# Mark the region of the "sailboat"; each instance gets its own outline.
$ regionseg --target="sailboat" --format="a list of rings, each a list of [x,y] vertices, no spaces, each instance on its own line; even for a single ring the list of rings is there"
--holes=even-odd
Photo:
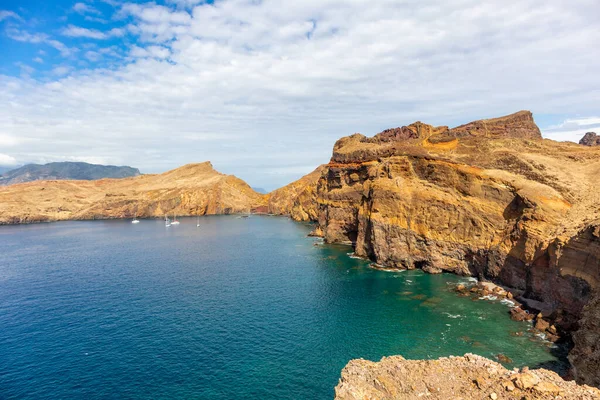
[[[168,227],[171,225],[171,222],[167,216],[165,214],[165,226]]]
[[[197,220],[197,227],[200,227],[200,220],[198,215]]]
[[[140,222],[136,217],[135,215],[134,218],[131,222],[132,224],[136,224]]]
[[[171,225],[178,225],[181,223],[176,219],[176,215],[174,215],[174,219],[171,223]]]

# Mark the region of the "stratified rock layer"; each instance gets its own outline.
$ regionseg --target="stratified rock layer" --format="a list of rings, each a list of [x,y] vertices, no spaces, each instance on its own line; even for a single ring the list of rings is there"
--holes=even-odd
[[[580,386],[573,382],[566,382],[555,373],[544,369],[513,371],[509,371],[500,364],[473,354],[468,354],[463,357],[452,357],[426,361],[418,360],[407,360],[400,356],[384,357],[380,362],[373,362],[360,359],[350,361],[342,372],[340,381],[335,390],[335,400],[377,400],[456,399],[470,400],[491,399],[527,399],[531,400],[550,399],[600,399],[600,390],[586,386]]]
[[[266,211],[267,205],[265,196],[255,192],[244,182],[234,176],[222,174],[214,170],[210,162],[192,164],[158,175],[144,175],[132,178],[116,179],[105,179],[94,181],[39,181],[0,187],[0,224],[10,224],[67,220],[129,218],[136,216],[140,218],[170,216],[242,213],[262,210]]]

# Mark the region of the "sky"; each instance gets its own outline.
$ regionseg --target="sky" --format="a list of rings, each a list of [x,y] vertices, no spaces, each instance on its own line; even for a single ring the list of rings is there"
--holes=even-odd
[[[336,139],[357,132],[370,136],[387,128],[406,125],[418,120],[431,124],[455,126],[473,120],[504,115],[523,109],[531,110],[546,139],[578,141],[586,131],[600,131],[599,0],[361,0],[168,0],[155,2],[111,0],[0,0],[0,167],[36,162],[73,161],[134,166],[146,173],[162,172],[189,163],[210,160],[218,171],[238,176],[254,186],[272,189],[291,182],[329,160]]]

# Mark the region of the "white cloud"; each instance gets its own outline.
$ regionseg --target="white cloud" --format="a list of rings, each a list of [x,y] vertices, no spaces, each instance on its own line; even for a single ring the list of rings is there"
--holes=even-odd
[[[17,165],[17,160],[13,157],[6,154],[4,154],[0,153],[0,165],[5,166],[12,166]]]
[[[89,61],[96,62],[102,59],[102,54],[98,52],[94,51],[87,51],[85,54],[85,58],[89,60]]]
[[[37,57],[33,58],[33,61],[37,63],[43,64],[44,62],[42,58],[40,57]]]
[[[76,50],[68,47],[63,43],[57,40],[50,38],[47,34],[43,33],[32,33],[12,28],[6,31],[7,36],[12,39],[21,42],[25,42],[35,44],[45,44],[50,46],[58,50],[63,57],[68,57],[72,55]],[[40,50],[40,54],[42,54],[43,50]]]
[[[123,35],[124,31],[118,28],[114,28],[109,31],[105,32],[94,29],[90,29],[76,26],[72,25],[69,25],[61,31],[64,36],[89,38],[102,40],[103,39],[107,39],[113,36],[117,36],[118,37]]]
[[[80,2],[78,2],[72,7],[73,11],[83,15],[84,14],[90,14],[101,15],[101,12],[95,8],[87,4]]]
[[[67,66],[59,66],[52,69],[52,74],[58,76],[62,76],[68,74],[72,69],[71,67]]]
[[[0,117],[0,131],[13,135],[25,134],[35,141],[16,147],[15,158],[26,160],[48,157],[50,140],[54,157],[94,156],[156,172],[190,162],[210,159],[223,172],[236,173],[256,186],[270,187],[283,184],[329,159],[333,143],[340,137],[357,131],[367,134],[418,120],[434,124],[457,125],[474,119],[497,116],[528,108],[536,115],[598,115],[600,58],[592,51],[600,41],[596,18],[600,9],[597,0],[525,0],[509,2],[502,0],[449,0],[442,3],[432,0],[262,0],[224,0],[211,4],[162,6],[151,3],[122,5],[119,14],[129,33],[138,37],[130,51],[128,64],[105,69],[74,71],[49,83],[0,76]],[[71,26],[83,37],[103,40],[109,32]]]
[[[0,21],[11,18],[14,19],[21,21],[22,21],[22,19],[19,15],[12,11],[2,10],[0,10]]]
[[[131,57],[142,58],[150,57],[152,58],[163,59],[168,58],[170,54],[170,50],[168,48],[160,46],[149,46],[144,48],[136,46],[133,46],[130,52]]]
[[[556,140],[577,142],[588,132],[593,132],[600,133],[600,117],[587,117],[581,118],[567,119],[561,123],[543,130],[544,137]]]

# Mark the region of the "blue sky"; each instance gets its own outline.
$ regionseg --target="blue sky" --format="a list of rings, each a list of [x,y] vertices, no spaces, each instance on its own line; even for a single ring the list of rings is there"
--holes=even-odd
[[[600,62],[596,50],[600,37],[596,16],[600,14],[598,0],[489,0],[449,0],[442,2],[431,0],[222,0],[214,3],[195,0],[141,1],[93,0],[5,0],[0,4],[0,165],[69,160],[136,166],[144,172],[160,172],[191,162],[210,160],[218,170],[239,176],[253,185],[271,189],[289,182],[328,161],[335,140],[356,131],[369,135],[418,120],[437,125],[456,125],[476,119],[500,116],[526,108],[532,111],[546,138],[577,141],[588,130],[600,131],[600,77]]]

